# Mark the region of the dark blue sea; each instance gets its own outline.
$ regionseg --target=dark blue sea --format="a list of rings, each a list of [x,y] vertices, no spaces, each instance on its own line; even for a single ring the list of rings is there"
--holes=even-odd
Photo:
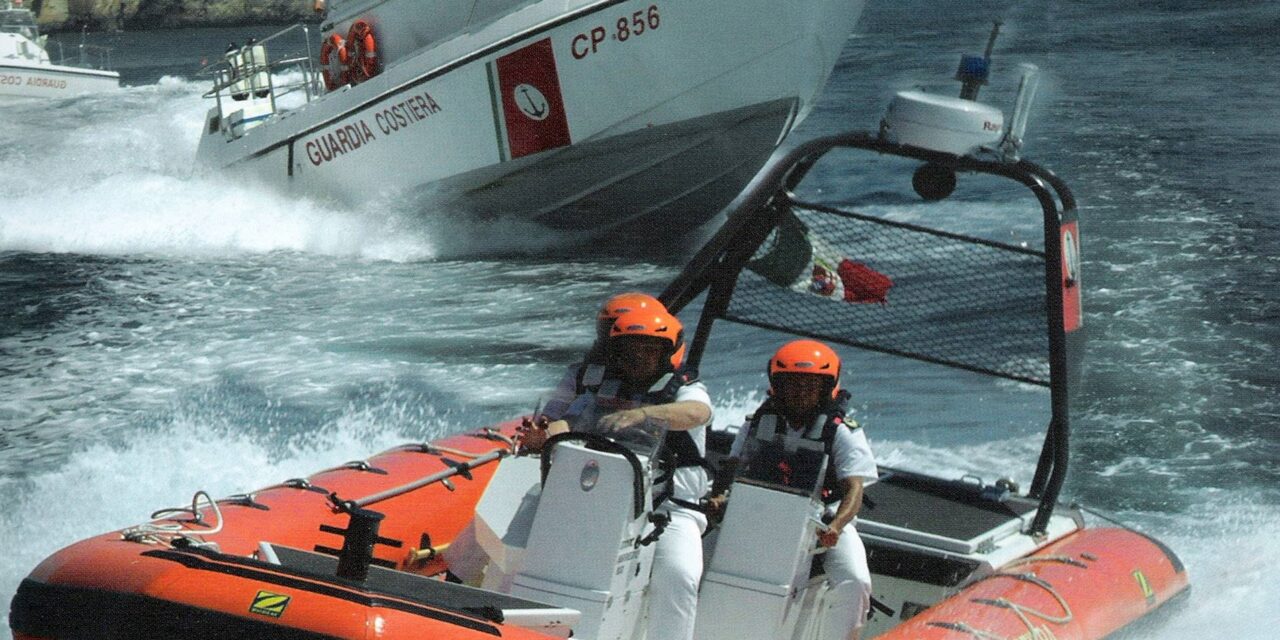
[[[157,508],[187,503],[198,488],[219,496],[247,491],[389,448],[527,413],[591,340],[591,317],[602,298],[623,289],[658,290],[677,272],[683,255],[670,249],[641,261],[581,251],[553,232],[515,225],[490,225],[403,210],[390,201],[358,211],[284,195],[195,170],[193,158],[207,102],[195,71],[227,43],[273,32],[273,28],[90,34],[91,42],[114,46],[127,89],[112,95],[0,109],[0,525],[0,603],[42,558],[79,538],[144,521]],[[1084,385],[1073,393],[1073,455],[1066,497],[1135,525],[1167,542],[1188,564],[1194,591],[1185,606],[1149,633],[1151,638],[1273,638],[1280,619],[1280,372],[1280,3],[1265,1],[871,1],[816,109],[786,144],[849,129],[874,130],[892,92],[917,87],[952,93],[959,54],[982,51],[993,18],[1004,18],[987,99],[1006,108],[1013,99],[1015,63],[1033,63],[1042,70],[1041,89],[1028,132],[1026,154],[1068,180],[1081,204],[1085,324],[1090,336]],[[947,475],[1009,476],[1029,485],[1049,404],[1041,389],[844,349],[846,381],[880,462]],[[761,400],[765,355],[784,338],[755,328],[719,328],[702,372],[716,400],[717,423],[733,424]],[[963,200],[939,208],[940,221],[980,235],[991,203]],[[823,183],[838,191],[842,176],[826,172]]]

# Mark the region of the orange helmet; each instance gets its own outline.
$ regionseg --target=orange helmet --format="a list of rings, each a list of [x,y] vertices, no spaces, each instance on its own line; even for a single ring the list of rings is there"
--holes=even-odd
[[[685,346],[683,338],[683,327],[678,318],[663,309],[651,310],[645,309],[630,311],[620,314],[614,321],[609,334],[610,342],[619,337],[638,336],[653,338],[669,342],[668,356],[672,371],[678,369],[684,360]]]
[[[838,355],[827,345],[813,340],[795,340],[780,347],[771,359],[768,369],[771,391],[777,374],[801,374],[825,376],[830,378],[830,394],[833,399],[838,392],[841,363]]]
[[[614,321],[618,316],[629,311],[666,311],[666,307],[655,297],[641,292],[626,292],[610,297],[602,306],[597,315],[597,338],[603,340],[608,336]]]

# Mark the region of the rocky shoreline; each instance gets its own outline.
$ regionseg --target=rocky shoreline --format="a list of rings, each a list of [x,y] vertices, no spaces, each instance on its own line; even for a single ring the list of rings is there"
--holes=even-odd
[[[233,26],[270,23],[289,23],[313,19],[315,15],[315,0],[26,0],[25,6],[34,12],[43,31],[52,32],[88,28],[92,30],[136,30],[190,27]]]

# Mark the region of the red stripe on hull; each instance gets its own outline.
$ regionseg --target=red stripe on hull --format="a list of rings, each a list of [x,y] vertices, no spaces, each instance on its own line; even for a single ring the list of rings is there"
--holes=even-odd
[[[1078,223],[1074,220],[1062,225],[1060,229],[1062,249],[1062,289],[1064,321],[1064,330],[1069,334],[1079,329],[1082,323],[1080,244]]]
[[[571,144],[570,134],[551,40],[547,38],[499,58],[496,63],[510,155],[512,159]]]

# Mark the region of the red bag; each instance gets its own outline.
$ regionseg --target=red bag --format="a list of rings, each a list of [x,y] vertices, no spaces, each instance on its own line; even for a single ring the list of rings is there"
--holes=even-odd
[[[874,270],[862,263],[853,261],[847,258],[839,264],[837,271],[843,285],[845,301],[859,303],[887,303],[887,293],[894,283],[888,276]]]

